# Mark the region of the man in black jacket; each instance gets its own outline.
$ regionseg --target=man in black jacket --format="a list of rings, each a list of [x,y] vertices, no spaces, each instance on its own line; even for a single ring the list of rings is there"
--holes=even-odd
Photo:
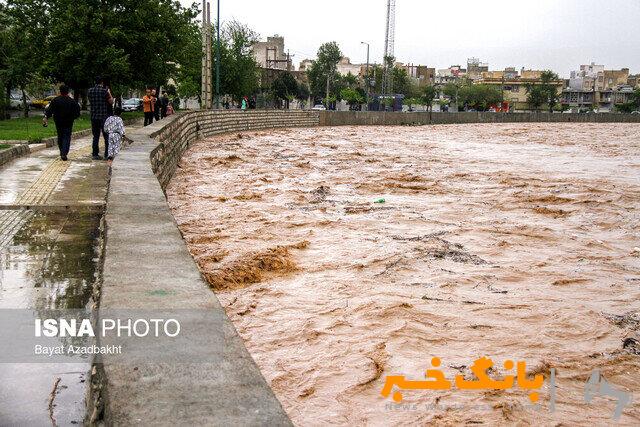
[[[73,123],[80,115],[80,107],[76,101],[69,96],[69,88],[63,84],[60,88],[60,95],[54,98],[45,110],[45,116],[43,119],[43,125],[48,126],[48,118],[53,117],[56,127],[58,141],[58,145],[60,152],[61,159],[67,162],[67,156],[70,150],[71,138]]]

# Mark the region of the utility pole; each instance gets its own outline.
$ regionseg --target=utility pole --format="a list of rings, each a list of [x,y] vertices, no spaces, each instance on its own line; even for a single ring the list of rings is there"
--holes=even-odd
[[[387,10],[385,34],[385,43],[383,63],[384,67],[383,85],[382,89],[383,95],[387,95],[388,93],[392,92],[393,88],[392,70],[394,65],[390,59],[394,56],[395,34],[395,10],[396,0],[387,0]]]
[[[207,1],[207,52],[207,102],[206,108],[211,110],[212,106],[212,87],[211,83],[212,75],[212,69],[211,65],[212,61],[212,45],[211,22],[210,10],[211,6],[210,3]]]
[[[217,22],[216,27],[217,31],[216,54],[216,109],[220,109],[220,51],[221,47],[220,42],[220,0],[217,0]]]
[[[206,110],[207,100],[207,77],[208,62],[207,49],[208,45],[207,36],[207,30],[206,15],[207,5],[206,0],[202,0],[202,25],[201,29],[202,41],[202,55],[201,78],[201,108]]]
[[[361,42],[361,44],[363,44],[367,46],[366,64],[365,79],[365,83],[367,87],[366,94],[366,100],[367,110],[369,109],[370,95],[370,88],[369,67],[370,55],[369,57],[370,49],[370,44],[366,42]]]

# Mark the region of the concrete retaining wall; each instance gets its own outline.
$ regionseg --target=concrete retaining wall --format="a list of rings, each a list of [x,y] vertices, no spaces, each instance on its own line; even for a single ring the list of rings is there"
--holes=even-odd
[[[268,115],[260,113],[240,115],[230,114],[222,119],[217,112],[178,115],[141,129],[131,129],[127,135],[132,143],[114,160],[105,216],[105,238],[103,280],[100,292],[100,310],[124,309],[155,310],[196,309],[218,313],[223,320],[222,331],[211,331],[224,336],[223,359],[217,363],[145,363],[134,366],[97,365],[93,371],[88,420],[90,424],[123,425],[253,425],[291,426],[290,421],[250,355],[216,297],[202,277],[176,225],[165,198],[159,179],[166,183],[182,151],[195,139],[225,130],[234,131],[282,125],[304,124],[311,115],[297,114]]]
[[[222,133],[285,127],[310,127],[319,125],[319,112],[293,110],[289,111],[283,110],[259,111],[260,110],[242,111],[212,111],[188,113],[178,118],[159,132],[155,138],[160,144],[151,152],[151,165],[163,189],[165,189],[174,173],[178,163],[184,152],[192,142],[202,138]]]
[[[534,113],[502,113],[470,112],[448,113],[436,112],[432,113],[422,112],[403,113],[399,112],[361,112],[351,111],[345,112],[323,111],[320,115],[320,126],[362,125],[420,125],[443,124],[486,123],[550,122],[605,123],[613,122],[640,123],[640,115],[620,114],[596,114]]]

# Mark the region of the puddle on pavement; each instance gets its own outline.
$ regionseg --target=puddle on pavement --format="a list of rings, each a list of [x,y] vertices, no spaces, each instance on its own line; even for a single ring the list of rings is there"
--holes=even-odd
[[[51,309],[80,309],[90,304],[95,281],[98,276],[101,244],[100,239],[100,225],[101,215],[94,212],[36,212],[0,251],[0,308],[33,308],[44,311]],[[55,400],[53,416],[57,426],[82,424],[85,413],[86,376],[90,368],[90,364],[0,364],[0,425],[52,425],[48,406],[49,396],[57,378],[61,378]]]
[[[13,238],[9,244],[0,250],[0,308],[73,309],[83,308],[89,303],[98,269],[99,251],[100,215],[93,213],[67,213],[37,212],[32,218]]]

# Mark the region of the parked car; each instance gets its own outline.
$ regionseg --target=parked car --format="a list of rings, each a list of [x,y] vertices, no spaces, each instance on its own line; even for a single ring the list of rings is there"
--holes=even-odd
[[[324,105],[320,104],[316,104],[312,109],[312,110],[317,111],[325,111],[326,109],[326,107]]]
[[[15,92],[13,91],[10,93],[9,106],[12,109],[22,109],[23,107],[23,103],[22,94],[19,92]],[[31,108],[32,104],[32,102],[29,96],[28,95],[26,99],[27,103],[27,108]]]
[[[122,107],[123,111],[127,112],[136,111],[141,111],[142,109],[142,100],[138,98],[131,98],[122,101]]]

